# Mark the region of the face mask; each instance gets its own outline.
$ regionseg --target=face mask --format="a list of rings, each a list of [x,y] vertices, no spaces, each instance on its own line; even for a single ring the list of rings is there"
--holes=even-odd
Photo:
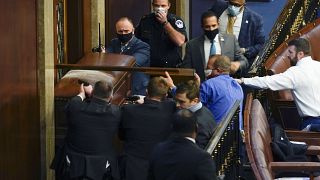
[[[213,69],[205,69],[204,73],[205,71],[205,77],[208,77],[210,74],[211,76],[212,70]]]
[[[168,11],[164,8],[160,7],[157,7],[153,8],[153,10],[154,13],[162,12],[166,14],[167,12]]]
[[[236,16],[240,13],[241,7],[237,7],[232,5],[229,5],[228,8],[229,14],[232,16]]]
[[[125,34],[117,34],[117,36],[121,43],[127,43],[130,39],[131,41],[131,39],[133,35],[132,31],[131,33]]]
[[[206,36],[207,36],[209,40],[213,40],[219,32],[218,28],[211,31],[212,30],[206,30],[204,31]]]

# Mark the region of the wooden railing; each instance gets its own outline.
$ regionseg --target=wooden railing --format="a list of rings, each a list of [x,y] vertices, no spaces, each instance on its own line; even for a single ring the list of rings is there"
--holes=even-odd
[[[298,31],[307,24],[314,21],[317,17],[317,11],[320,5],[320,0],[289,0],[279,16],[272,29],[269,35],[269,38],[260,52],[249,70],[250,74],[255,75],[264,75],[265,72],[262,66],[269,57],[276,49],[278,46]]]
[[[219,179],[239,179],[239,169],[240,163],[239,150],[241,137],[239,127],[239,113],[240,101],[236,101],[231,109],[225,118],[221,122],[217,128],[205,149],[212,157],[215,161],[216,165],[216,173]]]

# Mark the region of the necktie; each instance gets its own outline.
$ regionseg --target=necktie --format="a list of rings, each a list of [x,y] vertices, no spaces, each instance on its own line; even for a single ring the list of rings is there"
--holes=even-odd
[[[233,34],[233,29],[236,18],[237,17],[230,16],[229,14],[228,19],[227,30],[227,34]]]
[[[215,55],[216,53],[216,49],[214,44],[214,40],[209,41],[211,42],[210,53],[210,55]]]

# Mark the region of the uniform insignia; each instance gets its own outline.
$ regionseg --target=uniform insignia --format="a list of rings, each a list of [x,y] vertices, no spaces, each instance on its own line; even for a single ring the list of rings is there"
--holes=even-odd
[[[183,26],[183,21],[181,20],[176,20],[175,25],[179,28],[183,28],[184,24]]]

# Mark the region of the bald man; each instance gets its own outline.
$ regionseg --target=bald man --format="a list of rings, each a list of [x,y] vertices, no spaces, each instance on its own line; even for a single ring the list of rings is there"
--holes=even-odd
[[[116,23],[116,30],[117,38],[111,40],[110,46],[107,48],[107,52],[134,56],[136,61],[135,67],[150,67],[150,46],[146,43],[142,41],[134,36],[134,27],[131,19],[127,17],[121,17]],[[149,76],[141,72],[134,72],[132,76],[131,89],[131,95],[146,95],[146,88],[148,84],[149,80]]]

